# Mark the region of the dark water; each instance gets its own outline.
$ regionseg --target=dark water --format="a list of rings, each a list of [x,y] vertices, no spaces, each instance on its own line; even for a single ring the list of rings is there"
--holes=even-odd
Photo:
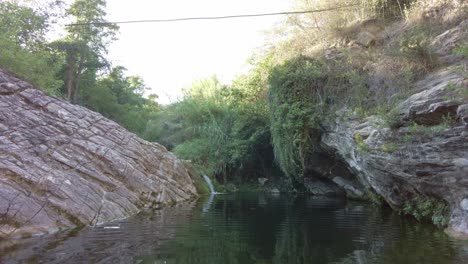
[[[404,219],[393,212],[377,209],[367,204],[347,202],[343,200],[300,196],[296,197],[265,194],[221,195],[156,211],[144,213],[130,219],[80,231],[70,231],[44,237],[13,241],[0,241],[0,263],[185,263],[282,263],[338,263],[375,264],[392,263],[425,264],[468,263],[468,243],[451,240],[443,232],[432,227]]]

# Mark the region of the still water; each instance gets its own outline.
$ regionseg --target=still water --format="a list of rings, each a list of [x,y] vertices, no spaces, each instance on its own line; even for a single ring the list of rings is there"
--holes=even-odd
[[[369,204],[352,202],[337,199],[265,194],[230,194],[205,197],[197,201],[180,204],[173,207],[144,213],[131,218],[97,227],[59,233],[49,236],[13,241],[0,241],[0,263],[201,263],[205,264],[216,263],[226,264],[233,263],[283,263],[384,264],[425,264],[468,263],[468,243],[449,239],[443,232],[428,225],[423,225],[401,217],[393,212],[376,208]]]

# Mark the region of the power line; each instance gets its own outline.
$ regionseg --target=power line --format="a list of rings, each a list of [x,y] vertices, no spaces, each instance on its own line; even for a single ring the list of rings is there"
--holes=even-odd
[[[281,12],[271,13],[248,14],[232,15],[221,16],[199,17],[173,18],[169,19],[153,19],[137,20],[117,21],[113,22],[105,21],[101,21],[81,23],[74,23],[66,25],[67,26],[97,25],[121,24],[144,23],[156,23],[175,22],[195,20],[217,20],[222,19],[245,18],[271,16],[285,15],[302,14],[324,12],[356,6],[359,4],[354,4],[350,5],[347,5],[330,8],[313,10]]]

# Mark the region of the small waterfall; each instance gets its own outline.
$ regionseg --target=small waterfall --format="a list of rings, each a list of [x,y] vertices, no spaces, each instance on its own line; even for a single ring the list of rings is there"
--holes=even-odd
[[[216,192],[215,191],[211,180],[208,176],[204,175],[203,174],[204,179],[209,187],[211,195],[212,194],[216,194]]]

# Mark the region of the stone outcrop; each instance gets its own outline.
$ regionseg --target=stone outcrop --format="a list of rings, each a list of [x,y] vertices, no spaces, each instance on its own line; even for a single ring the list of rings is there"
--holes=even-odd
[[[364,193],[375,193],[382,198],[392,207],[398,210],[410,210],[419,204],[435,210],[435,204],[447,206],[444,212],[448,218],[448,232],[456,236],[468,237],[468,81],[466,73],[468,59],[453,52],[453,47],[468,45],[467,19],[434,39],[431,48],[442,60],[444,64],[439,70],[429,74],[412,86],[413,94],[384,116],[361,117],[348,109],[338,111],[336,120],[327,125],[316,154],[308,163],[309,173],[316,178],[330,180],[343,190],[348,197],[359,197]],[[432,217],[433,222],[442,220],[437,216]]]
[[[413,95],[399,105],[394,110],[394,120],[396,128],[390,129],[381,118],[374,116],[363,119],[346,117],[344,113],[322,138],[322,148],[333,150],[345,162],[352,173],[357,176],[359,182],[383,197],[388,204],[400,210],[419,196],[438,200],[448,205],[450,213],[449,231],[457,235],[468,236],[468,184],[468,128],[466,124],[467,116],[467,99],[461,93],[468,91],[468,82],[464,76],[448,69],[430,75],[415,85],[420,92]]]
[[[169,204],[188,199],[197,194],[193,182],[181,161],[159,144],[144,141],[115,123],[98,114],[87,109],[47,95],[0,69],[0,237],[26,235],[52,232],[60,229],[86,225],[94,225],[130,216],[145,208]]]

